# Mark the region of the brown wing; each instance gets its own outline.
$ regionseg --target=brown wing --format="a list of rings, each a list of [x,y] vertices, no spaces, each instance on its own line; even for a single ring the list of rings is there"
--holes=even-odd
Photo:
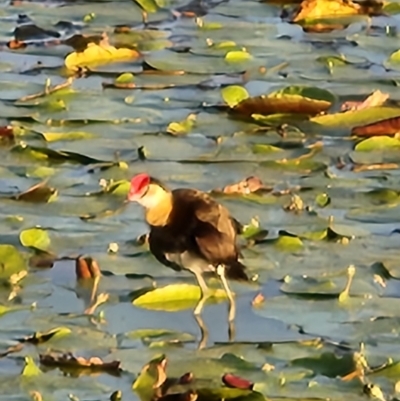
[[[208,194],[194,190],[186,190],[185,197],[191,204],[192,220],[190,226],[190,230],[199,249],[206,259],[213,263],[229,263],[237,260],[238,256],[238,251],[236,243],[236,237],[238,228],[227,209],[212,198]]]

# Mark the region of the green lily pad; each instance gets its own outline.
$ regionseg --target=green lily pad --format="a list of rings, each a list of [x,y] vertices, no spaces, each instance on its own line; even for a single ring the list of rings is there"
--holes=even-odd
[[[378,151],[389,150],[396,150],[400,148],[400,141],[399,139],[386,136],[379,136],[375,137],[371,137],[360,142],[355,146],[355,150],[359,152],[366,152],[380,150]]]
[[[148,397],[152,397],[157,388],[158,388],[164,383],[166,379],[165,370],[165,355],[161,355],[154,358],[147,364],[143,367],[140,373],[133,383],[132,388],[135,391],[144,399],[148,399]]]
[[[273,92],[268,95],[270,97],[283,97],[287,95],[298,95],[306,98],[322,100],[332,103],[335,102],[336,98],[330,91],[320,88],[316,87],[302,86],[289,86],[277,91]]]
[[[47,142],[68,141],[72,141],[85,139],[89,139],[94,137],[94,135],[88,132],[82,131],[70,131],[65,133],[61,132],[43,132],[42,135]]]
[[[172,284],[164,287],[154,289],[144,294],[133,300],[133,305],[146,309],[170,311],[175,311],[188,308],[195,306],[200,298],[201,293],[199,287],[195,285],[185,284]],[[221,289],[212,289],[210,299],[217,300],[222,300],[226,299],[226,293]]]
[[[161,329],[140,329],[131,332],[125,333],[124,336],[133,339],[139,339],[143,341],[143,343],[150,345],[155,344],[160,342],[165,343],[179,343],[192,342],[196,339],[194,336],[188,333],[180,332],[171,330]]]
[[[35,377],[41,374],[42,374],[42,372],[36,364],[31,356],[27,356],[26,358],[25,356],[25,364],[23,369],[21,373],[21,376],[26,377]]]
[[[348,128],[356,126],[363,125],[382,120],[383,119],[400,116],[400,109],[381,106],[377,107],[373,107],[366,109],[351,111],[340,113],[328,114],[311,118],[310,121],[326,127],[339,127],[343,128],[348,127]]]
[[[115,79],[115,82],[121,84],[131,83],[134,82],[135,78],[133,74],[131,73],[124,73],[120,75]]]
[[[19,251],[12,245],[0,244],[0,263],[1,267],[0,272],[0,279],[4,279],[4,278],[8,279],[12,274],[18,273],[23,270],[26,270],[27,266],[26,261]]]
[[[195,114],[191,114],[184,120],[180,122],[171,122],[168,126],[166,131],[170,134],[175,136],[188,134],[192,129],[194,126],[196,122],[196,116]]]
[[[242,63],[252,59],[252,58],[251,54],[246,51],[240,50],[233,50],[228,52],[225,56],[225,60],[230,63]]]
[[[228,86],[222,89],[221,92],[222,97],[225,102],[226,103],[231,107],[235,106],[243,100],[248,98],[250,96],[249,95],[246,89],[240,86],[234,85],[230,86]]]
[[[52,341],[60,339],[65,337],[71,334],[73,332],[67,327],[57,327],[44,332],[37,332],[32,335],[19,340],[19,341],[24,342],[28,342],[36,345],[39,344],[52,340]]]
[[[32,248],[42,251],[48,250],[51,241],[47,231],[43,229],[39,228],[33,228],[24,230],[20,234],[20,240],[21,244],[25,247]]]
[[[323,193],[316,195],[315,201],[318,207],[319,207],[323,208],[327,206],[331,203],[331,199],[328,194],[324,193]]]
[[[355,367],[353,359],[353,355],[350,353],[343,355],[336,355],[331,352],[325,352],[320,355],[315,357],[297,358],[291,361],[291,365],[296,366],[301,366],[308,369],[312,370],[316,374],[318,374],[333,378],[340,376],[344,376],[354,371]]]

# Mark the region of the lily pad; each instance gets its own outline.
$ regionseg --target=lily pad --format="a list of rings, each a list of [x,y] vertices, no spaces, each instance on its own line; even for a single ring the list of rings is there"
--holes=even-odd
[[[40,251],[45,251],[49,249],[50,243],[50,238],[47,231],[43,229],[39,228],[32,228],[24,230],[20,233],[20,238],[21,244],[25,247],[29,248],[33,248]]]
[[[199,287],[195,285],[185,284],[173,284],[163,287],[157,288],[146,293],[133,300],[133,305],[146,309],[170,311],[174,311],[189,308],[196,305],[196,304],[200,298],[201,293]],[[210,300],[222,300],[226,299],[226,293],[221,289],[212,289]]]
[[[0,279],[9,278],[13,274],[18,273],[23,270],[27,268],[26,260],[21,254],[14,246],[5,244],[0,244],[0,258],[1,264],[0,275]]]

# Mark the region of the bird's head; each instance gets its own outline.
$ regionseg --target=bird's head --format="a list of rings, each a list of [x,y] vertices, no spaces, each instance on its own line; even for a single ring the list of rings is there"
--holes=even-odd
[[[165,202],[170,196],[170,192],[157,180],[149,175],[145,173],[141,173],[136,175],[131,179],[130,188],[129,192],[127,197],[129,201],[136,202],[140,204],[147,209],[151,209],[156,207]]]

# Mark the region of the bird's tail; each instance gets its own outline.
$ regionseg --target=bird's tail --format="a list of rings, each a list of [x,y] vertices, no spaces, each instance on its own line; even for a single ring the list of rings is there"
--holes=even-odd
[[[237,261],[233,261],[226,266],[226,276],[227,278],[239,281],[249,281],[249,278],[245,271],[246,267],[241,262]]]

